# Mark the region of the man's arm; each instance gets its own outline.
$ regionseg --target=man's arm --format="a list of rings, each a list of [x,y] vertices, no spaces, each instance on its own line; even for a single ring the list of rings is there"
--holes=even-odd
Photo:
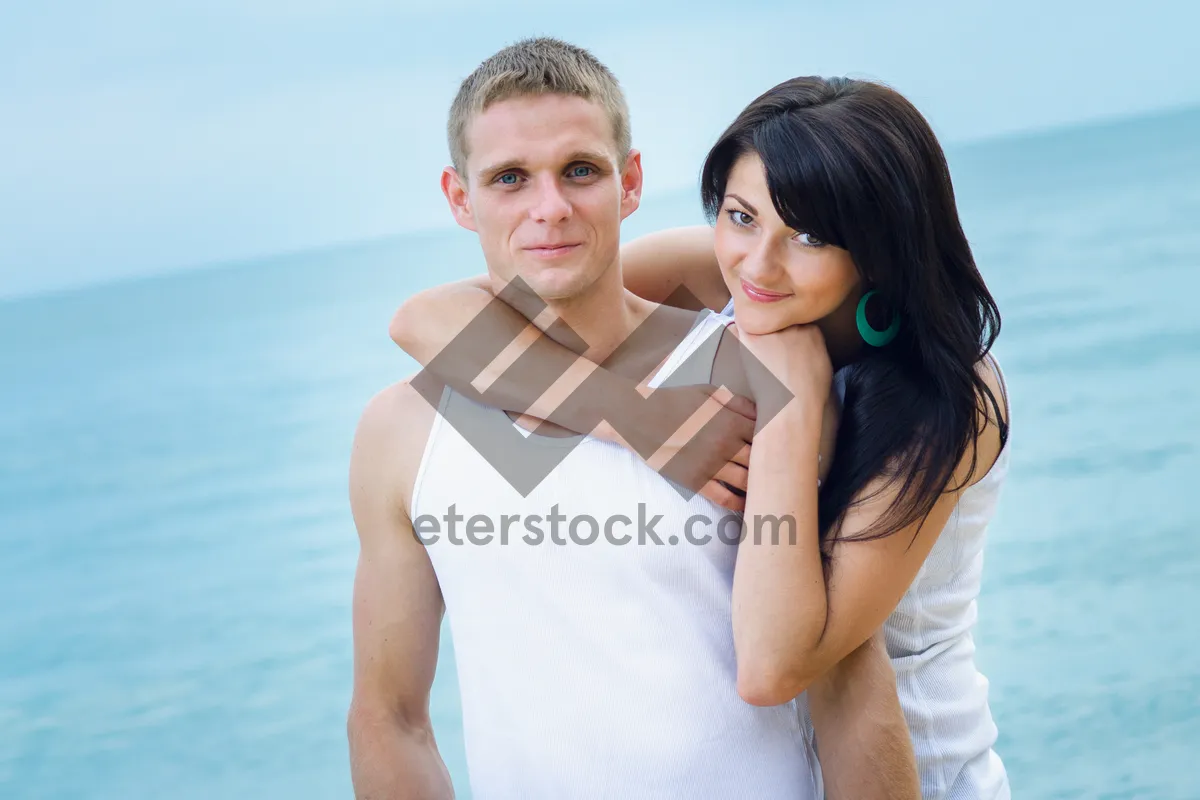
[[[920,800],[921,791],[913,747],[897,695],[895,677],[881,635],[879,632],[810,685],[808,694],[827,799],[836,800]]]
[[[351,506],[361,545],[354,587],[353,610],[354,667],[352,699],[347,722],[352,779],[356,797],[362,800],[439,800],[455,796],[449,775],[436,747],[429,712],[429,695],[435,672],[443,607],[440,591],[426,551],[414,535],[404,499],[411,485],[412,442],[413,416],[427,417],[430,410],[411,388],[404,384],[392,387],[371,400],[360,422],[353,447],[350,472]]]

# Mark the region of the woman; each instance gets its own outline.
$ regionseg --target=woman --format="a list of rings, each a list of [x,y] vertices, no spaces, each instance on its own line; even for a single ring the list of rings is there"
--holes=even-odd
[[[1008,465],[1006,397],[1000,372],[989,352],[1000,325],[999,312],[977,269],[960,224],[944,154],[923,116],[899,94],[879,84],[847,79],[797,78],[778,85],[748,105],[712,148],[702,170],[702,200],[714,227],[666,232],[633,242],[623,254],[626,283],[634,292],[661,303],[682,283],[707,306],[734,312],[739,338],[794,395],[768,437],[756,437],[745,476],[726,471],[727,484],[746,486],[745,516],[792,515],[799,534],[794,544],[741,543],[733,591],[740,692],[751,703],[770,705],[789,701],[883,626],[918,761],[924,797],[987,798],[1010,796],[1005,770],[992,749],[997,734],[987,703],[987,682],[975,667],[973,637],[985,533]],[[479,288],[462,284],[428,291],[404,305],[392,330],[399,344],[424,363],[490,298]],[[817,470],[823,412],[832,387],[843,400],[834,458],[818,487]],[[768,557],[742,558],[748,547],[774,548]]]

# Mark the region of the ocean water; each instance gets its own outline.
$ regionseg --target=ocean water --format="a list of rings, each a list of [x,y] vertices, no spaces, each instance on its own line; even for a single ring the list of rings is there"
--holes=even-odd
[[[0,303],[0,798],[350,798],[344,721],[350,690],[350,595],[357,545],[345,495],[349,446],[359,412],[372,393],[412,371],[414,364],[389,343],[385,328],[395,305],[416,289],[478,271],[481,262],[469,233],[444,232]],[[998,747],[1019,798],[1200,798],[1200,511],[1194,490],[1200,463],[1200,109],[1157,117],[953,149],[951,161],[967,231],[1005,319],[997,351],[1009,379],[1013,410],[1013,469],[989,543],[976,644],[1001,734]],[[444,646],[432,703],[438,740],[463,797],[467,795],[452,652]],[[626,235],[701,219],[696,199],[683,195],[649,201],[626,225]]]

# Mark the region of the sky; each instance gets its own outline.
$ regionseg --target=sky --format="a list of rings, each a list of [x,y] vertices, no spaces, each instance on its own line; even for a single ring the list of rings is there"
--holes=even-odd
[[[417,3],[368,0],[116,0],[101,2],[44,1],[0,4],[0,297],[23,295],[149,273],[238,260],[452,225],[437,183],[447,157],[444,117],[459,83],[481,60],[512,41],[531,35],[554,35],[591,49],[621,79],[630,103],[635,146],[643,152],[647,197],[693,187],[705,150],[743,105],[777,82],[799,74],[845,74],[883,80],[906,94],[926,114],[945,144],[956,143],[1200,103],[1200,59],[1193,56],[1200,6],[1188,0],[1129,2],[1033,0],[982,3],[942,0],[812,2],[607,0],[601,4],[467,0]]]

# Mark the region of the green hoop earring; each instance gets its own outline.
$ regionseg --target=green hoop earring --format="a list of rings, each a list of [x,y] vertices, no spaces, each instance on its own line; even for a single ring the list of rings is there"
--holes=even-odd
[[[866,316],[866,306],[869,298],[877,293],[874,289],[864,293],[857,306],[856,321],[858,332],[865,343],[873,347],[883,347],[892,341],[897,334],[900,326],[900,318],[898,313],[894,313],[890,324],[887,329],[880,331],[875,330],[870,324]]]

